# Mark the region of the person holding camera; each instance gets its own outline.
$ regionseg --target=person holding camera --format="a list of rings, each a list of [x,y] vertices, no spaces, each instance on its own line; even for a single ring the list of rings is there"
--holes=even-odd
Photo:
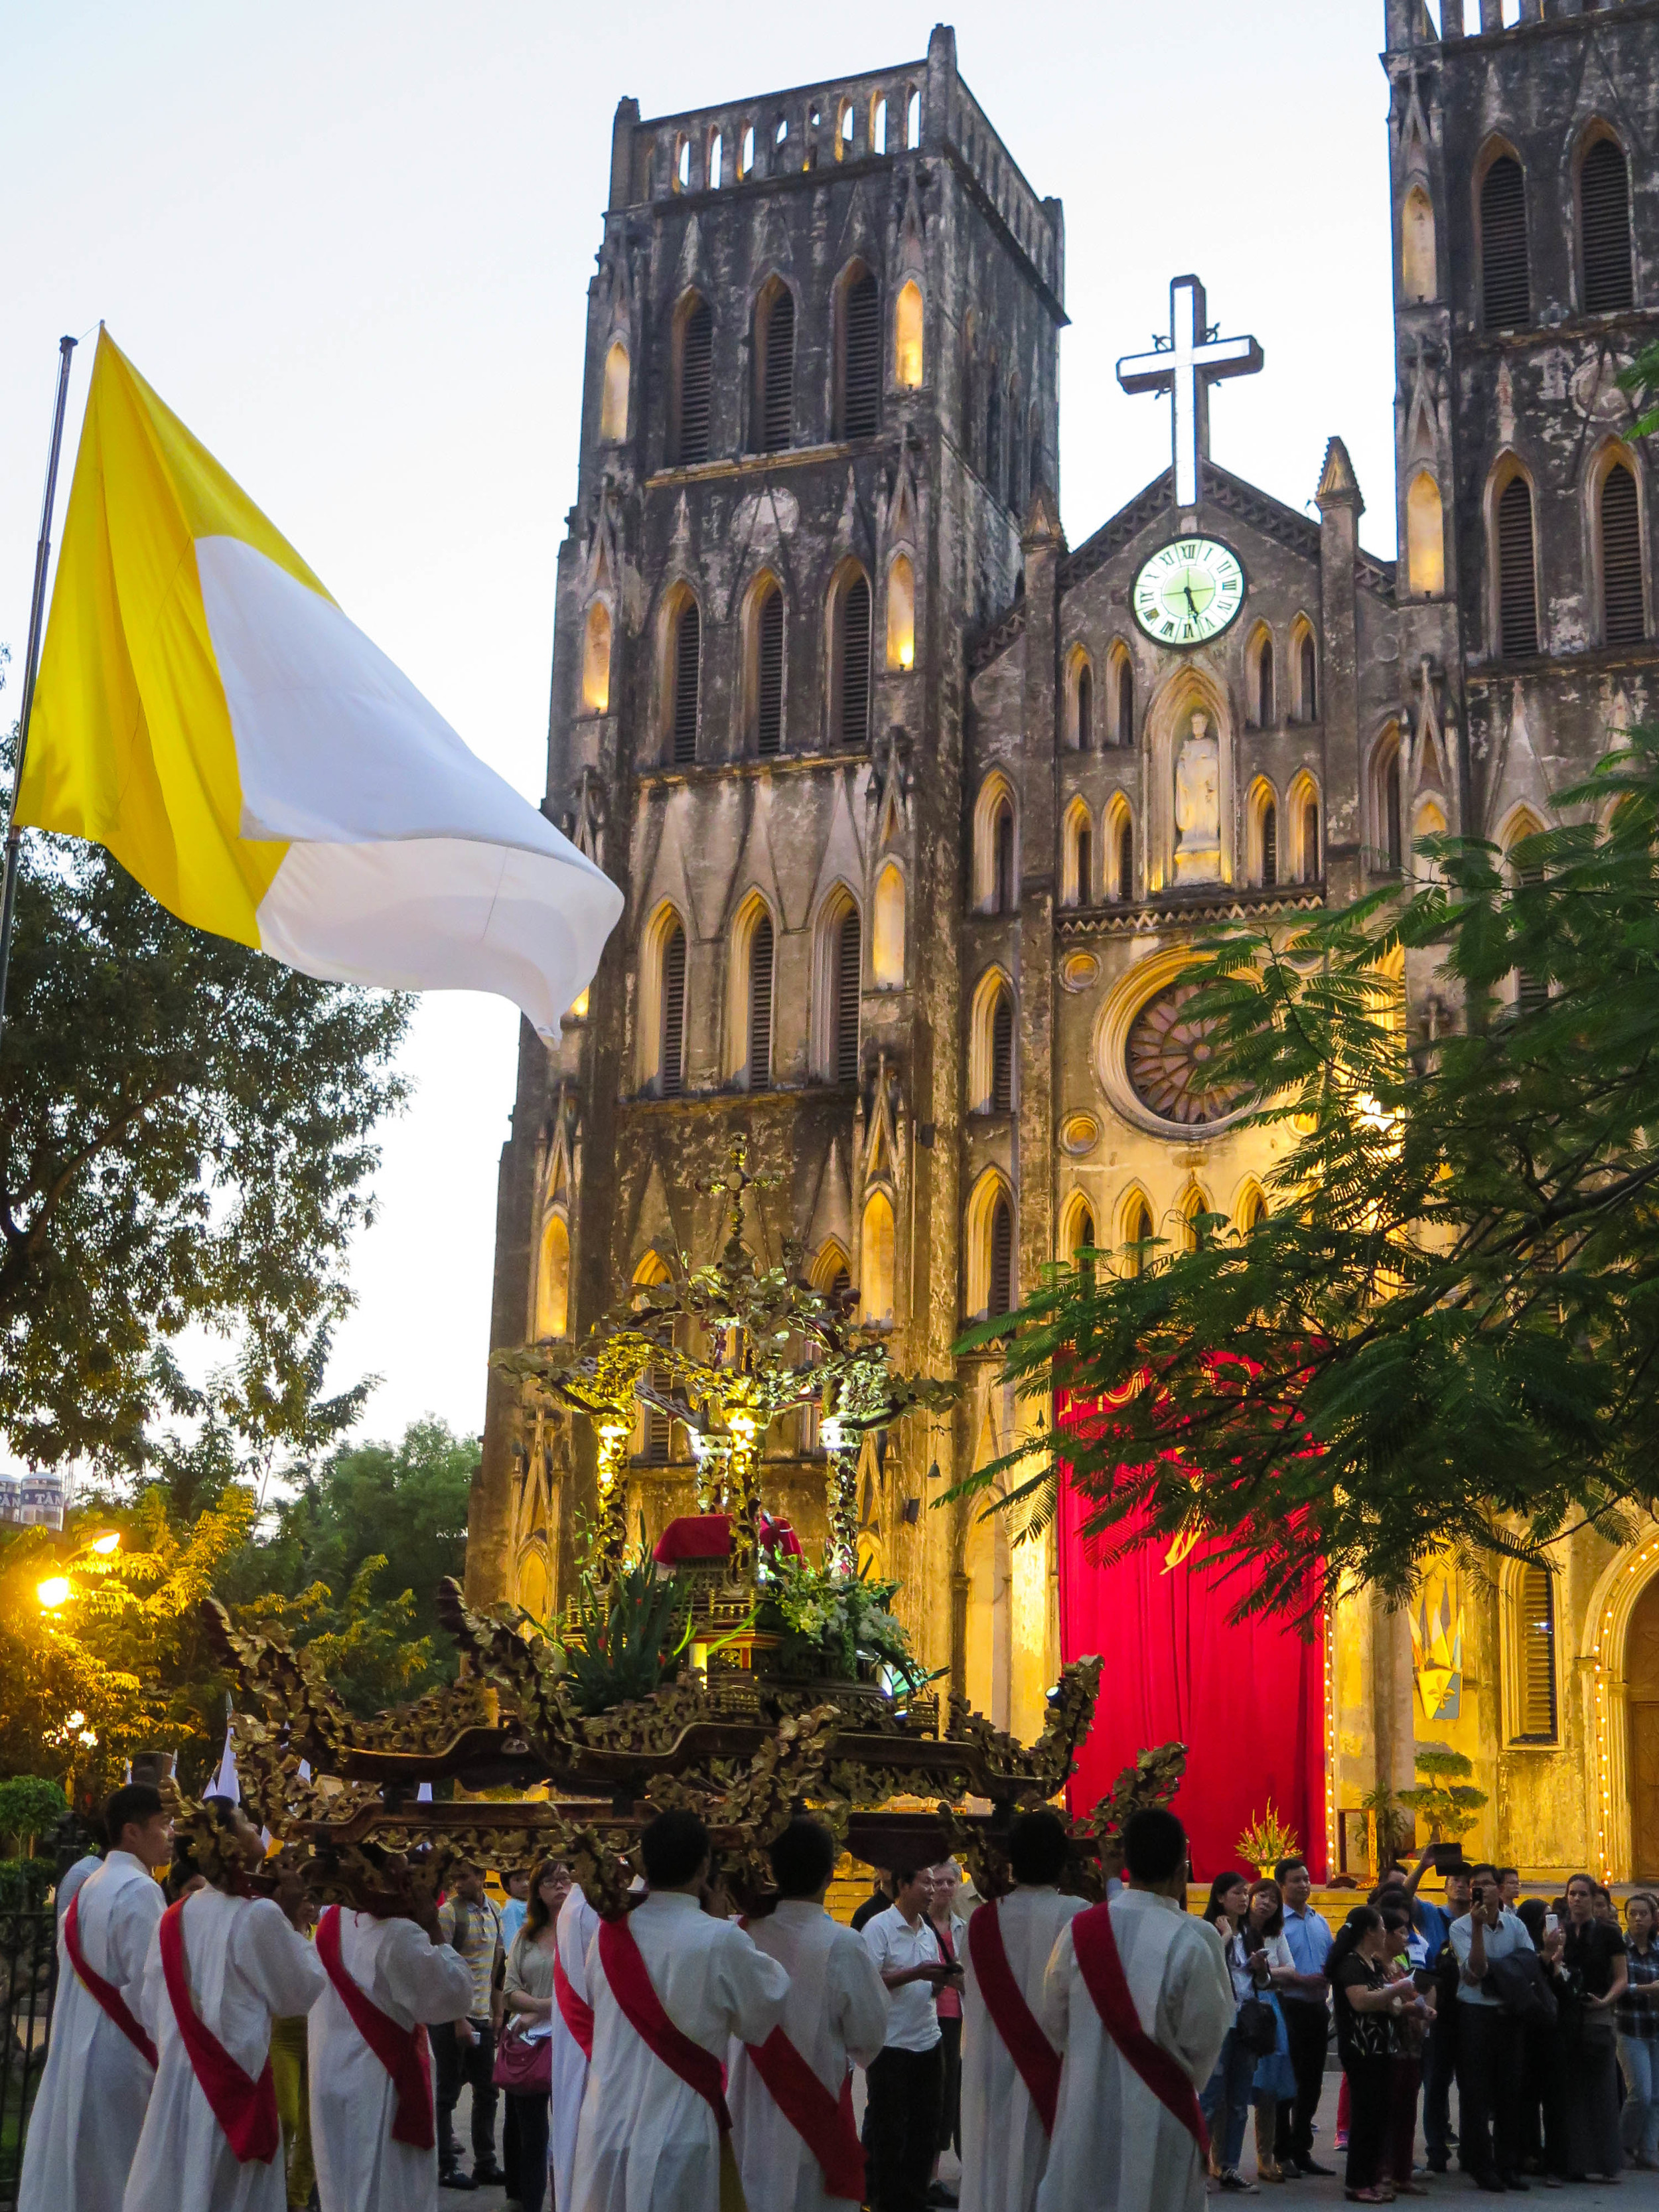
[[[861,1935],[891,1999],[885,2043],[867,2072],[868,2099],[865,2136],[870,2166],[870,2202],[873,2212],[921,2212],[927,2203],[943,2106],[944,2053],[935,1996],[943,1987],[962,1988],[962,1969],[946,1960],[927,1912],[933,1892],[932,1870],[903,1865],[893,1870],[894,1903],[866,1923]]]
[[[1460,2162],[1481,2190],[1494,2192],[1521,2185],[1522,2042],[1522,2022],[1486,1984],[1493,1964],[1519,1953],[1533,1954],[1533,1942],[1521,1918],[1504,1907],[1497,1869],[1483,1863],[1471,1869],[1470,1911],[1450,1925],[1449,1942],[1458,1965],[1456,2073],[1460,2102]]]

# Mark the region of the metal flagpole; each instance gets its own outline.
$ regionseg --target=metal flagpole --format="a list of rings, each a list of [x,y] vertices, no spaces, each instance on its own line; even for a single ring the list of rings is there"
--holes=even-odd
[[[0,1049],[3,1048],[5,1032],[5,1002],[13,929],[16,880],[20,853],[20,830],[15,816],[27,749],[40,648],[57,480],[64,421],[70,362],[77,340],[66,335],[60,338],[60,364],[33,590],[19,722],[19,738],[3,854],[3,893],[0,896]]]

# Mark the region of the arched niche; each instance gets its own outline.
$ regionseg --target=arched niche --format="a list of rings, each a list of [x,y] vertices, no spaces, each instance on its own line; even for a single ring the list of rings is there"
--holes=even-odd
[[[1189,662],[1175,672],[1152,700],[1146,720],[1147,777],[1144,824],[1146,886],[1149,896],[1176,887],[1186,889],[1207,882],[1231,884],[1236,876],[1234,722],[1224,688],[1196,663]],[[1201,717],[1216,744],[1215,848],[1212,860],[1197,859],[1205,848],[1200,840],[1183,840],[1182,850],[1189,851],[1188,863],[1177,869],[1176,818],[1176,776],[1183,749],[1193,738],[1194,717]]]

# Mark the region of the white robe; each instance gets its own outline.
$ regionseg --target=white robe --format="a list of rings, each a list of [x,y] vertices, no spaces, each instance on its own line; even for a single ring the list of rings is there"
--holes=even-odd
[[[1027,2087],[990,2014],[975,1972],[970,1941],[965,1938],[958,1949],[965,1971],[962,2066],[962,2212],[1031,2212],[1048,2154],[1048,2139]],[[1018,1887],[995,1906],[1011,1972],[1033,2014],[1042,2021],[1045,1971],[1060,1933],[1086,1905],[1086,1899],[1062,1895],[1054,1887]]]
[[[1041,2023],[1064,2057],[1055,2130],[1036,2201],[1037,2212],[1202,2212],[1206,2197],[1204,2168],[1194,2138],[1118,2054],[1078,1968],[1070,1925],[1058,1937],[1047,1970]],[[1220,1936],[1206,1922],[1182,1912],[1176,1900],[1128,1888],[1109,1906],[1124,1974],[1143,2030],[1177,2060],[1197,2090],[1211,2075],[1236,2009]]]
[[[720,2137],[709,2103],[653,2053],[623,2014],[605,1979],[597,1934],[587,1953],[587,1979],[595,2014],[594,2051],[580,2114],[573,2182],[572,2212],[718,2212]],[[760,1951],[736,1922],[707,1916],[690,1894],[649,1894],[630,1916],[629,1923],[664,2011],[684,2034],[723,2061],[732,2036],[763,2042],[781,2015],[788,1986],[786,1971]]]
[[[552,2014],[550,2159],[556,2212],[569,2212],[578,2124],[588,2073],[587,2057],[563,2021],[556,1999]],[[555,1929],[558,1956],[576,1996],[590,2002],[586,1961],[588,1948],[599,1929],[599,1915],[579,1885],[573,1885],[561,1908]]]
[[[437,2148],[423,2151],[392,2138],[397,2101],[392,2080],[358,2030],[330,1981],[308,2015],[308,2072],[313,2148],[322,2212],[437,2212]],[[342,1964],[368,1999],[403,2029],[465,2017],[471,2001],[471,1969],[448,1945],[435,1946],[414,1922],[342,1910],[339,1924]]]
[[[19,2212],[118,2212],[155,2075],[142,2055],[74,1975],[64,1944],[59,1915],[58,1991],[47,2059],[30,2120],[19,2191]],[[137,2015],[138,1989],[155,1929],[165,1908],[164,1894],[146,1868],[130,1854],[115,1850],[77,1883],[79,1942],[88,1968],[116,1985]]]
[[[137,2009],[159,2048],[160,2064],[123,2203],[124,2212],[288,2212],[283,2149],[268,2162],[237,2160],[195,2076],[166,1984],[157,1935],[151,1942]],[[274,1900],[232,1898],[210,1887],[190,1895],[183,1909],[183,1933],[188,1978],[196,2012],[236,2063],[257,2080],[267,2062],[273,2018],[307,2014],[325,1984],[325,1974],[312,1945],[295,1931]]]
[[[832,2097],[840,2098],[849,2057],[867,2069],[884,2042],[889,2008],[888,1994],[862,1937],[838,1923],[816,1902],[784,1899],[770,1917],[752,1924],[749,1931],[757,1949],[778,1961],[790,1978],[781,2027]],[[821,2168],[805,2142],[770,2096],[740,2039],[733,2039],[728,2057],[728,2100],[746,2203],[756,2212],[828,2212],[849,2202],[827,2195]]]

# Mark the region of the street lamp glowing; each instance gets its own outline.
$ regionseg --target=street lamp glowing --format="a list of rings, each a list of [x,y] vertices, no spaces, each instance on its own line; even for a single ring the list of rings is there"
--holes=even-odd
[[[54,1612],[67,1602],[71,1595],[71,1585],[68,1578],[60,1576],[46,1578],[37,1587],[37,1598],[43,1609]]]
[[[94,1553],[102,1557],[110,1557],[118,1549],[121,1540],[119,1532],[110,1531],[102,1534],[92,1540],[89,1548]]]

